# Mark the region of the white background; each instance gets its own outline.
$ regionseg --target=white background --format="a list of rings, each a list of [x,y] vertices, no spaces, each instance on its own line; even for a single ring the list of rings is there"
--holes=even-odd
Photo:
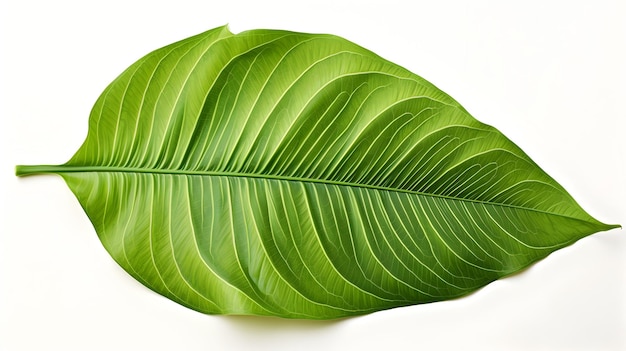
[[[151,50],[228,22],[233,32],[261,28],[337,34],[358,43],[428,79],[463,104],[477,119],[496,126],[572,193],[585,209],[602,221],[626,224],[626,111],[626,3],[622,1],[362,1],[244,2],[232,0],[212,1],[9,1],[0,4],[0,187],[0,350],[344,350],[348,349],[489,350],[626,350],[626,235],[619,229],[594,235],[555,253],[522,273],[494,283],[468,297],[452,301],[402,308],[334,322],[293,321],[274,318],[209,316],[186,309],[154,293],[133,280],[115,264],[102,247],[86,215],[60,177],[44,176],[19,179],[14,176],[15,164],[59,164],[68,160],[84,139],[91,106],[105,86],[125,68]]]

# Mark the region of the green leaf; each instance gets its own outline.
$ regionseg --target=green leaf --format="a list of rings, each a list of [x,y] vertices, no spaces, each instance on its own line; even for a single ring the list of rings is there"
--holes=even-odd
[[[340,37],[257,29],[234,35],[223,26],[156,50],[132,65],[106,88],[91,112],[87,140],[67,163],[57,166],[17,166],[17,174],[58,173],[64,178],[91,220],[105,248],[126,271],[149,288],[185,306],[206,313],[274,315],[279,317],[323,319],[363,314],[384,309],[448,299],[465,295],[499,278],[518,271],[558,249],[592,233],[617,227],[600,223],[585,212],[567,192],[499,131],[474,119],[457,102],[425,80]]]

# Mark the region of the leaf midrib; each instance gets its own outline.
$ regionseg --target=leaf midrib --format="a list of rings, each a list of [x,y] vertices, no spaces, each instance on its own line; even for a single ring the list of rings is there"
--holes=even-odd
[[[305,178],[264,174],[217,171],[201,171],[126,167],[96,166],[43,165],[18,165],[16,168],[16,175],[21,176],[25,176],[37,174],[51,174],[92,172],[111,173],[127,173],[160,174],[202,176],[249,178],[311,183],[368,189],[401,193],[452,200],[457,201],[475,203],[485,205],[499,206],[545,214],[588,223],[597,224],[604,226],[608,229],[619,227],[618,225],[608,225],[601,223],[595,223],[584,219],[538,209],[503,203],[455,197],[451,196],[409,190],[368,184],[344,182],[325,179]]]

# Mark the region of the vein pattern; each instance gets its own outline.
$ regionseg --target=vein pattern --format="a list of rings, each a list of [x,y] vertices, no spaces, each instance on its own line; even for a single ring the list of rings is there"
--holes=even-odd
[[[264,30],[232,34],[224,26],[156,50],[137,62],[112,82],[94,105],[86,141],[67,164],[47,169],[62,175],[88,214],[105,248],[126,271],[151,289],[183,305],[205,313],[273,315],[290,318],[328,319],[463,296],[501,277],[511,274],[591,233],[612,228],[590,217],[557,182],[540,169],[525,153],[493,127],[478,122],[453,99],[423,79],[339,37]]]

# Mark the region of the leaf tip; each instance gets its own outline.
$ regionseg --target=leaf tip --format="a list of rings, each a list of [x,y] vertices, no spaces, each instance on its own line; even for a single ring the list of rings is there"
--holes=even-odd
[[[622,225],[620,224],[608,224],[600,222],[601,228],[597,231],[607,231],[615,229],[622,229]]]

